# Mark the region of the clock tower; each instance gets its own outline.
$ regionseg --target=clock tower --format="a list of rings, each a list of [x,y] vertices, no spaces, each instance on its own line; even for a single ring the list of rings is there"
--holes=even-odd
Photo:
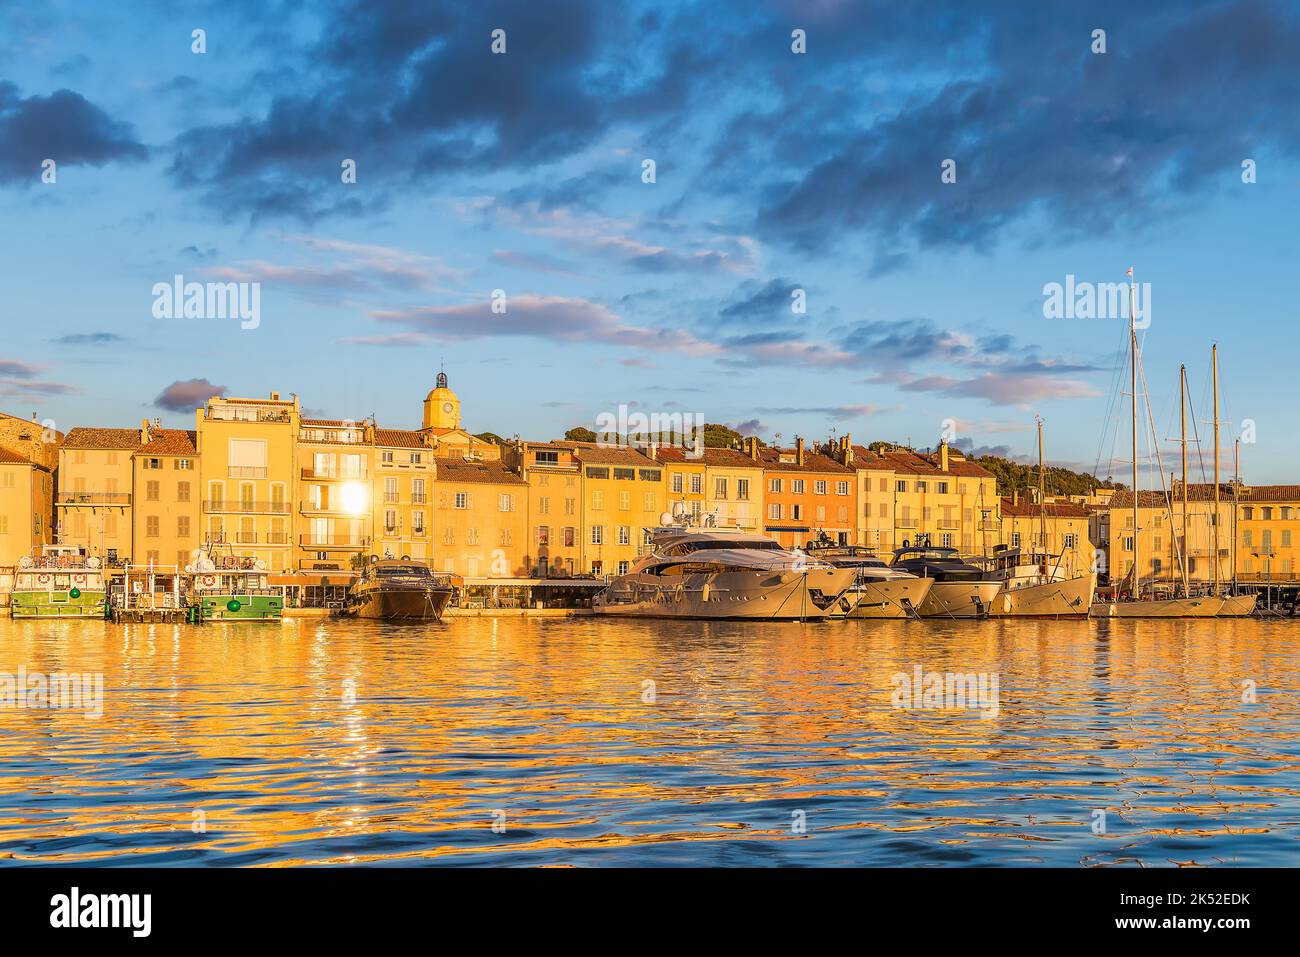
[[[460,403],[458,397],[448,386],[448,381],[445,372],[438,372],[435,388],[429,392],[424,402],[423,429],[460,429]]]

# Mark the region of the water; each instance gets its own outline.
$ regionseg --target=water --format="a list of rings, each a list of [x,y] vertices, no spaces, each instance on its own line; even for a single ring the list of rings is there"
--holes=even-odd
[[[269,625],[117,627],[99,622],[29,623],[0,619],[0,672],[104,672],[103,717],[62,710],[0,709],[0,864],[245,865],[380,863],[402,865],[1295,865],[1300,859],[1299,622],[842,622],[804,625],[607,620],[455,619],[428,628],[300,619]],[[895,709],[891,677],[919,665],[927,670],[997,674],[999,712]],[[1258,703],[1243,703],[1242,681],[1254,681]]]

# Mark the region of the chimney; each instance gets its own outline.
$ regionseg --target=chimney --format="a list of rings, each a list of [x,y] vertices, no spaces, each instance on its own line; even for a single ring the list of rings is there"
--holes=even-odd
[[[756,436],[751,436],[746,438],[746,450],[749,456],[752,460],[757,461],[759,457],[758,452],[758,441]]]
[[[805,464],[805,445],[803,437],[796,437],[796,461],[797,465],[802,466]]]
[[[270,393],[270,401],[280,401],[280,394],[274,391]]]
[[[644,453],[653,461],[657,461],[657,450],[658,446],[654,443],[649,443]]]
[[[140,442],[142,445],[148,443],[150,439],[150,422],[146,419],[142,419],[140,433]]]
[[[1012,493],[1012,497],[1013,505],[1018,505],[1018,489],[1013,486]]]
[[[942,440],[939,445],[940,470],[947,473],[949,469],[949,450],[947,440]]]

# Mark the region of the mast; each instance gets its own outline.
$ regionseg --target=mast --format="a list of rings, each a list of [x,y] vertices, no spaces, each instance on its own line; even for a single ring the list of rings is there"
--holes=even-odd
[[[1045,576],[1047,572],[1047,543],[1046,536],[1043,462],[1042,421],[1041,416],[1036,416],[1037,422],[1038,456],[1038,503],[1040,531],[1039,540],[1042,549],[1041,568],[1041,573]]]
[[[1214,523],[1213,544],[1214,550],[1213,571],[1214,593],[1217,597],[1219,592],[1220,504],[1219,473],[1219,457],[1220,453],[1219,440],[1218,372],[1217,367],[1217,342],[1212,347],[1213,411],[1214,449],[1214,466],[1213,471],[1214,493]]]
[[[1128,271],[1130,279],[1130,337],[1131,367],[1131,409],[1133,528],[1133,567],[1134,577],[1132,598],[1136,601],[1140,596],[1139,528],[1138,519],[1138,451],[1137,428],[1137,345],[1135,319],[1135,283],[1132,266]]]
[[[1186,371],[1184,363],[1180,367],[1180,429],[1182,480],[1182,571],[1185,598],[1190,596],[1187,568],[1188,540],[1187,536],[1188,520],[1188,471],[1186,430]]]
[[[1231,556],[1232,594],[1237,594],[1237,547],[1238,535],[1237,522],[1240,511],[1239,505],[1240,497],[1240,439],[1235,439],[1234,444],[1234,479],[1232,541]]]

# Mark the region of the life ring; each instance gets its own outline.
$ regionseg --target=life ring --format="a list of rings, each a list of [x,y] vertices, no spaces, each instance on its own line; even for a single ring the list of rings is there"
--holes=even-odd
[[[81,574],[73,576],[73,580],[76,585],[82,585],[86,584],[86,576]]]
[[[48,574],[39,574],[37,578],[38,583],[42,585],[46,585],[50,584],[51,580],[51,576]]]
[[[201,584],[207,587],[211,587],[215,586],[216,582],[215,576],[209,575],[204,575],[201,580]]]

